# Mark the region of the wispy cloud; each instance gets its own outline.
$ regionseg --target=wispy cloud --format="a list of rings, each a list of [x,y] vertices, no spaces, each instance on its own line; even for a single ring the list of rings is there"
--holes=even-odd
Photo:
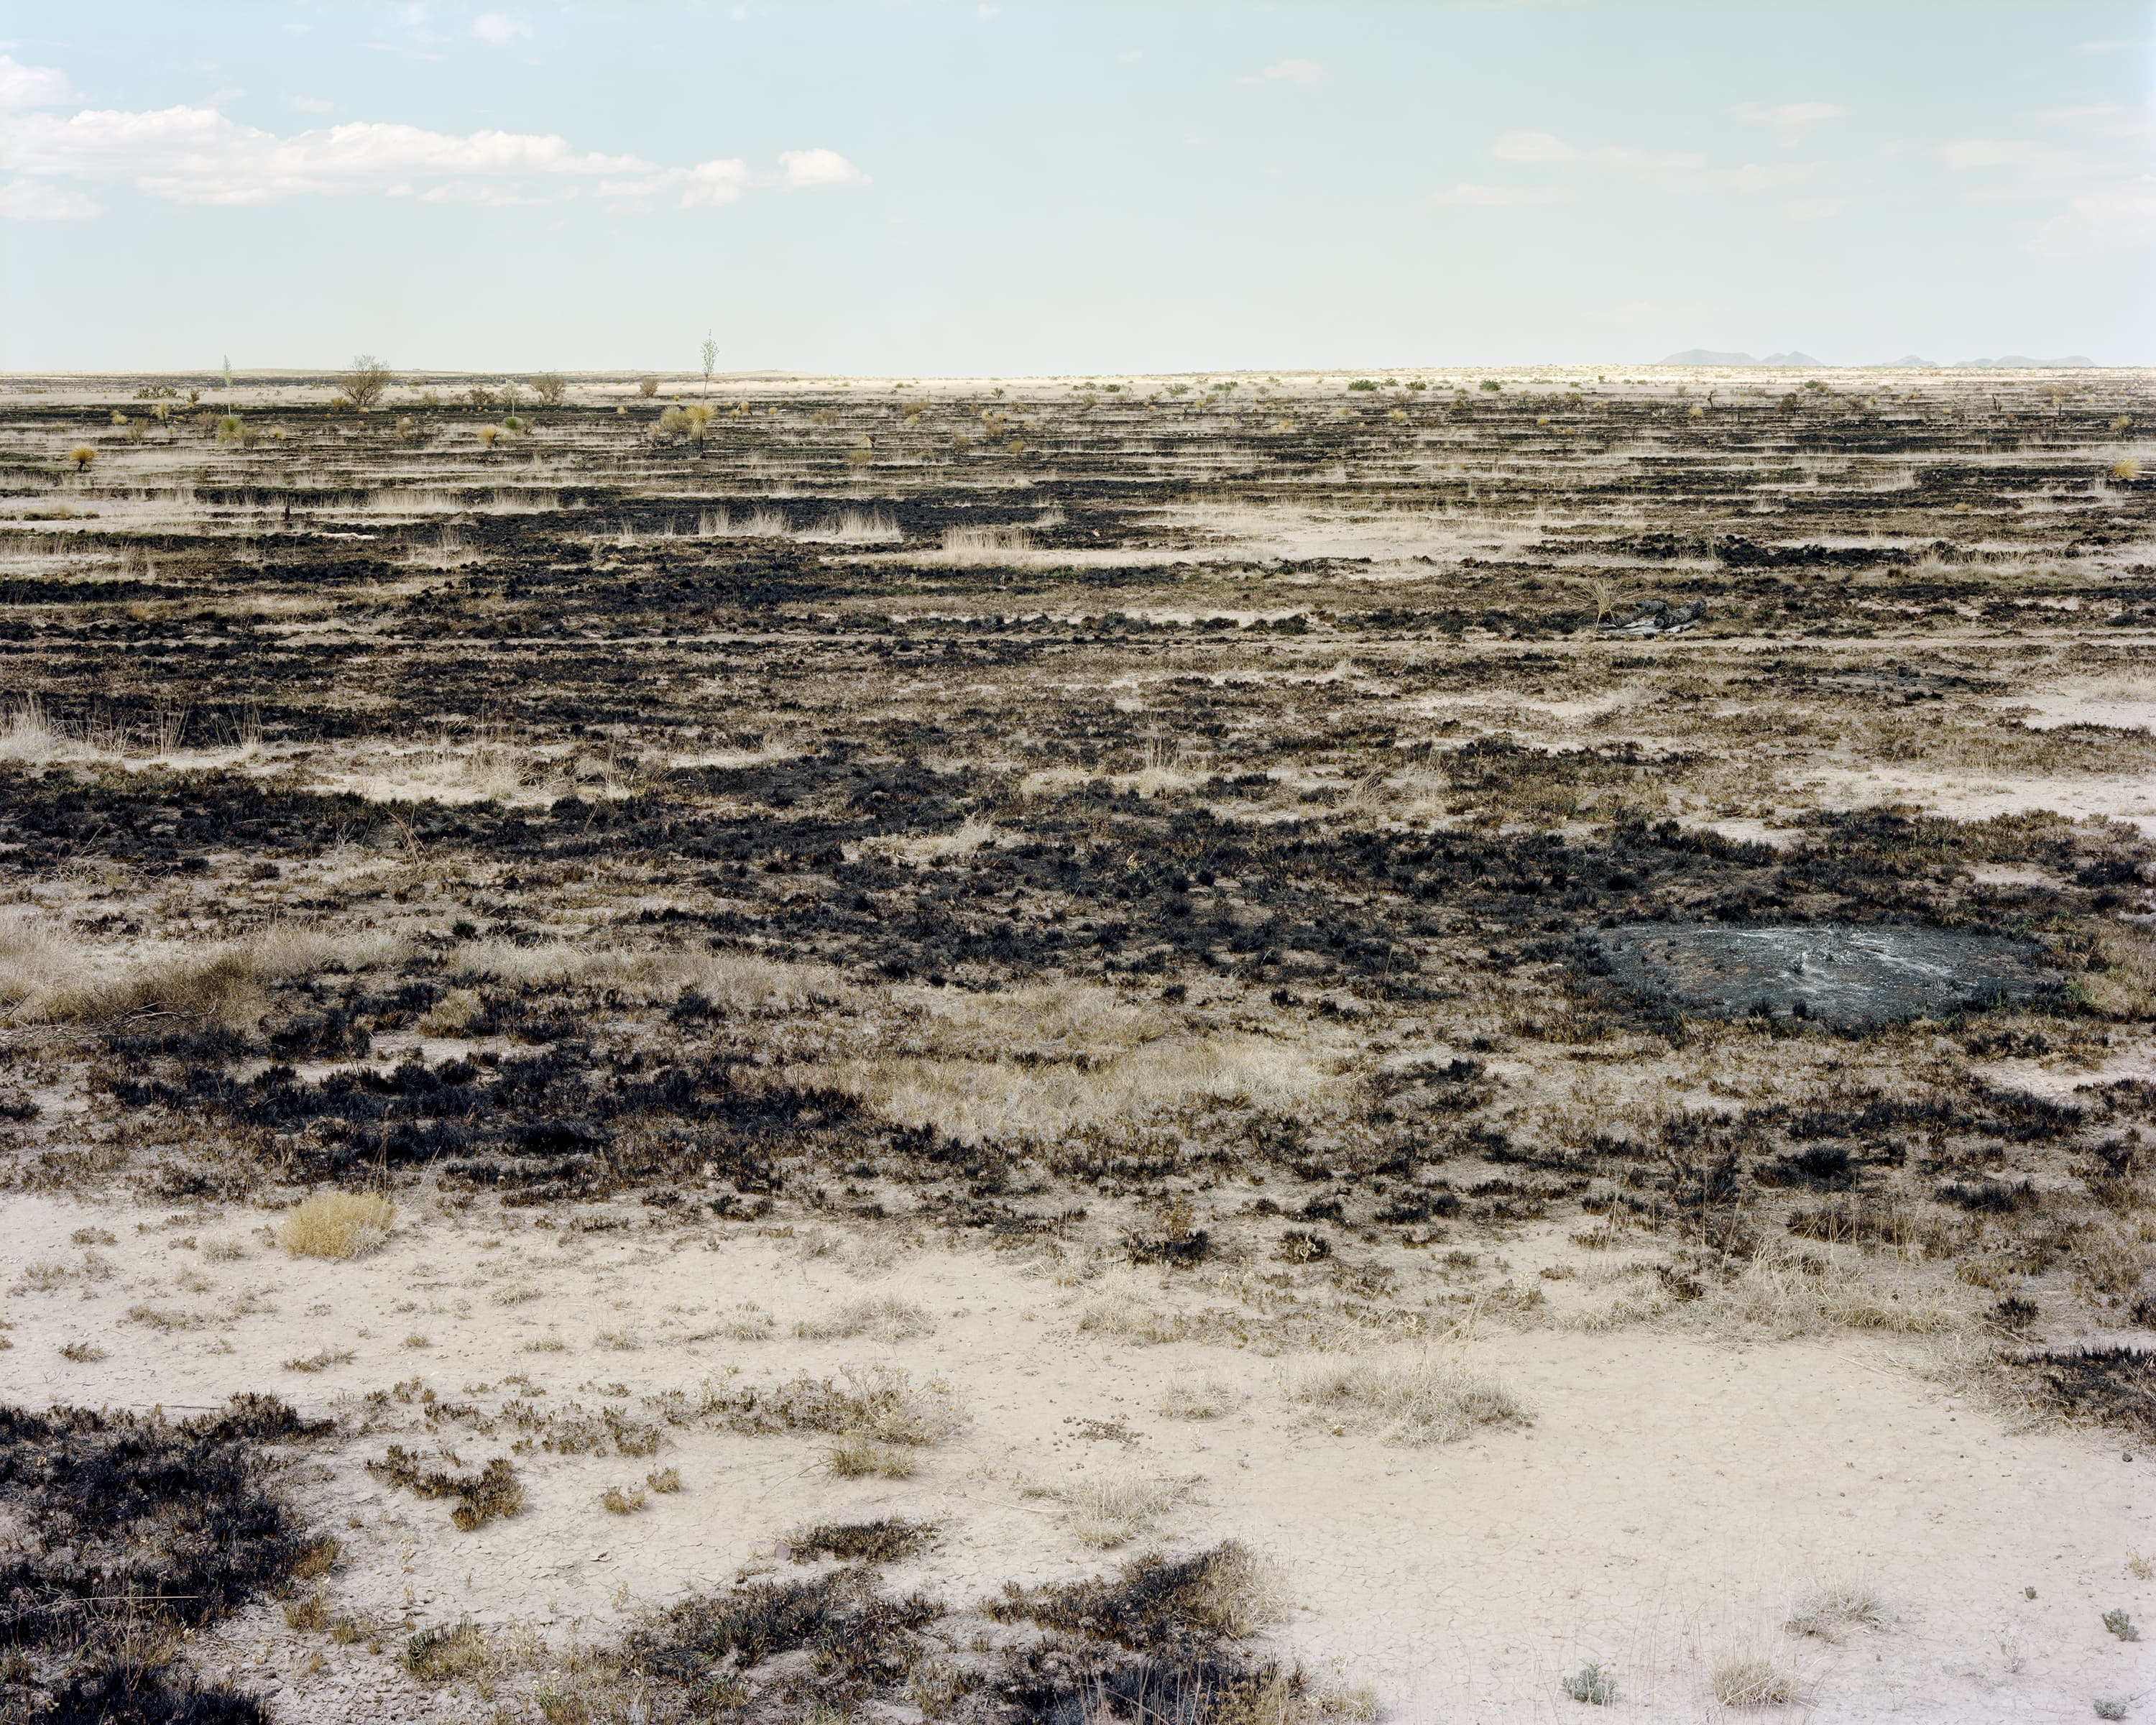
[[[1319,63],[1302,59],[1287,59],[1271,64],[1258,73],[1244,76],[1237,81],[1247,86],[1267,83],[1313,84],[1323,77],[1323,68]]]
[[[478,39],[492,46],[506,46],[520,38],[529,39],[533,33],[528,22],[501,12],[490,12],[476,17],[470,28],[470,33]]]
[[[1448,190],[1431,194],[1427,202],[1435,206],[1511,207],[1548,203],[1568,200],[1573,194],[1562,188],[1502,187],[1460,182]]]
[[[2141,182],[2076,194],[2069,198],[2066,208],[2041,224],[2030,244],[2030,250],[2051,256],[2080,256],[2136,250],[2156,246],[2156,176]]]
[[[85,220],[103,213],[103,208],[86,194],[30,178],[17,177],[0,185],[0,217],[24,220]]]
[[[1803,142],[1810,129],[1830,120],[1844,117],[1845,110],[1838,105],[1821,101],[1803,101],[1768,106],[1755,104],[1741,104],[1731,110],[1738,119],[1771,128],[1780,147],[1793,148]]]
[[[1704,166],[1705,157],[1695,153],[1659,154],[1623,146],[1604,146],[1578,148],[1548,132],[1518,131],[1502,133],[1493,145],[1491,153],[1500,160],[1523,162],[1583,162],[1617,168],[1697,168]]]

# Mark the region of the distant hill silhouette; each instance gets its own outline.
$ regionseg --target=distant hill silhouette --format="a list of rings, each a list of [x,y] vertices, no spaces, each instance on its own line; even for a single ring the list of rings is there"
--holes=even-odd
[[[1954,362],[1954,368],[2001,368],[2029,369],[2092,367],[2096,362],[2087,357],[2076,355],[2044,359],[2019,355],[2007,355],[1994,358],[1980,358]]]

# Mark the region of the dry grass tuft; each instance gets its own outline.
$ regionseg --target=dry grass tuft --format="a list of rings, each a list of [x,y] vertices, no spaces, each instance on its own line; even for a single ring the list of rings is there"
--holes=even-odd
[[[1207,1420],[1219,1417],[1237,1405],[1240,1399],[1231,1387],[1215,1378],[1197,1384],[1178,1381],[1164,1390],[1156,1404],[1156,1411],[1163,1418],[1191,1420]]]
[[[279,1229],[279,1242],[291,1255],[346,1260],[367,1255],[385,1244],[396,1227],[397,1214],[390,1200],[378,1194],[334,1192],[320,1193],[288,1210]]]
[[[919,1303],[891,1293],[860,1296],[844,1302],[819,1319],[799,1321],[794,1327],[795,1336],[806,1339],[832,1339],[867,1336],[889,1344],[930,1335],[937,1328],[935,1318]]]
[[[826,1448],[824,1464],[834,1476],[849,1479],[869,1477],[901,1479],[911,1477],[917,1470],[917,1461],[910,1451],[857,1434],[842,1438]]]
[[[1149,1532],[1153,1518],[1168,1510],[1183,1496],[1186,1488],[1177,1482],[1127,1475],[1104,1475],[1078,1482],[1060,1492],[1065,1524],[1080,1541],[1096,1548],[1112,1549]]]
[[[1905,1334],[1939,1334],[1957,1327],[1956,1312],[1938,1294],[1905,1276],[1884,1284],[1835,1269],[1789,1245],[1774,1241],[1748,1261],[1736,1278],[1712,1290],[1697,1310],[1708,1322],[1763,1328],[1784,1339],[1846,1328]]]
[[[1742,1654],[1722,1658],[1712,1668],[1709,1681],[1711,1692],[1717,1703],[1728,1707],[1750,1707],[1792,1702],[1799,1697],[1799,1686],[1794,1677],[1774,1666],[1769,1659],[1758,1654]]]
[[[1877,1629],[1884,1625],[1887,1615],[1883,1600],[1875,1589],[1858,1581],[1845,1580],[1815,1586],[1801,1596],[1784,1627],[1790,1633],[1831,1640],[1842,1631],[1852,1629]]]
[[[1393,1441],[1417,1446],[1457,1441],[1479,1425],[1524,1423],[1531,1417],[1524,1404],[1490,1376],[1460,1361],[1426,1355],[1394,1363],[1370,1360],[1312,1360],[1292,1370],[1288,1378],[1289,1394],[1322,1412],[1383,1425]]]

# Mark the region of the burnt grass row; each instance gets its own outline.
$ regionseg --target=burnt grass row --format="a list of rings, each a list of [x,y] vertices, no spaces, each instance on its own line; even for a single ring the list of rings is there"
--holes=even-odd
[[[1562,1147],[1508,1135],[1492,1065],[1507,1056],[1553,1063],[1628,1038],[1681,1047],[1701,1028],[1613,985],[1590,937],[1620,923],[1906,922],[2034,940],[2061,986],[2035,1009],[1945,1025],[1959,1064],[2093,1045],[2119,1031],[2075,986],[2110,963],[2114,918],[2143,905],[2156,853],[2134,829],[2033,814],[1967,823],[1889,809],[1812,813],[1784,845],[1738,842],[1669,818],[1671,800],[1727,763],[1851,754],[1969,771],[2156,774],[2148,733],[2076,723],[2034,734],[1994,711],[2037,655],[2093,676],[2121,673],[2156,619],[2156,567],[2143,562],[2156,480],[2112,472],[2110,446],[2147,412],[2133,382],[2094,376],[2053,392],[2021,379],[1928,386],[1923,399],[1775,385],[1763,398],[1614,395],[1594,385],[1352,392],[1334,403],[1249,411],[1250,389],[926,403],[810,388],[720,419],[703,447],[655,437],[656,407],[547,408],[514,454],[480,450],[460,409],[351,416],[287,402],[245,410],[262,443],[228,450],[190,413],[148,427],[13,398],[0,410],[0,477],[74,517],[0,521],[0,694],[75,731],[177,721],[193,747],[260,741],[265,761],[193,768],[57,757],[0,761],[0,885],[22,897],[66,880],[104,883],[74,921],[95,942],[249,937],[275,921],[419,920],[426,931],[397,963],[264,981],[259,1016],[150,1010],[0,1051],[0,1136],[11,1185],[60,1187],[118,1173],[166,1201],[240,1197],[285,1182],[439,1183],[519,1205],[635,1196],[653,1215],[906,1217],[998,1240],[1068,1235],[1171,1266],[1253,1245],[1342,1278],[1402,1245],[1466,1241],[1552,1214],[1621,1218],[1666,1240],[1681,1294],[1763,1241],[1909,1237],[1950,1258],[2008,1224],[2028,1275],[2068,1254],[2073,1230],[2038,1162],[2123,1214],[2143,1182],[2152,1094],[2131,1083],[2042,1104],[1936,1060],[1925,1084],[1693,1115]],[[813,958],[858,982],[988,994],[1057,976],[1102,983],[1206,1033],[1256,1014],[1273,1032],[1477,1021],[1445,1061],[1363,1073],[1301,1113],[1208,1104],[1173,1120],[981,1143],[891,1125],[848,1094],[776,1078],[772,1047],[803,1025],[843,1038],[857,1004],[747,1011],[691,994],[655,1005],[598,983],[474,983],[459,1059],[384,1055],[459,989],[459,947],[550,941],[573,893],[593,945]],[[1400,510],[1460,525],[1453,549],[1377,573],[1366,557],[1243,555],[1199,511],[1319,504],[1353,530]],[[490,732],[506,738],[547,794],[451,801],[321,788],[347,754]],[[1554,698],[1650,688],[1661,740],[1543,747],[1445,712],[1456,697],[1546,689]],[[2034,1360],[2030,1378],[2061,1407],[2156,1427],[2133,1351]],[[696,536],[704,511],[770,507],[802,530],[843,506],[888,511],[902,549]],[[1707,607],[1695,634],[1657,643],[1598,639],[1594,586]],[[946,527],[1026,526],[1034,555],[954,567],[932,553]],[[91,1125],[67,1132],[29,1094],[55,1061],[86,1079]],[[1834,1039],[1901,1060],[1907,1030],[1841,1033],[1773,1021],[1751,1034]],[[1413,777],[1445,807],[1409,819],[1362,786]],[[1203,771],[1140,789],[1142,767],[1186,748]],[[969,821],[994,828],[995,845],[936,855]],[[451,500],[450,513],[397,514],[407,488]],[[80,479],[59,466],[77,439],[100,452]],[[886,1610],[847,1581],[830,1611]]]

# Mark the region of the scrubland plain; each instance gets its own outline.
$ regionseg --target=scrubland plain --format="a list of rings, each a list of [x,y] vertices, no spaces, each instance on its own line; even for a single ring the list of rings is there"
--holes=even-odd
[[[12,378],[0,403],[0,1712],[46,1720],[1050,1721],[2127,1717],[2150,1696],[2156,1381],[2156,490],[2145,374],[1542,370],[981,382],[572,378]],[[1773,989],[1644,986],[1640,961],[1702,932],[1769,941]],[[1879,952],[1906,988],[1892,1011],[1804,1005]],[[1994,968],[1959,984],[1952,941],[1979,936]]]

